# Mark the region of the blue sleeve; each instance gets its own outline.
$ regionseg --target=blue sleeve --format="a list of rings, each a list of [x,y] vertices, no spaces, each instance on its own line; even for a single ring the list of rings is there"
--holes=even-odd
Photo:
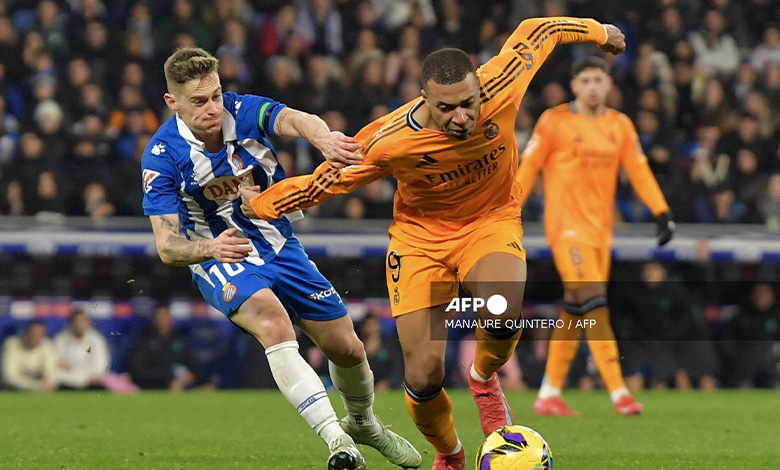
[[[268,98],[252,95],[238,95],[229,91],[223,95],[224,103],[225,107],[232,113],[236,120],[237,135],[255,138],[265,137],[271,135],[275,135],[274,130],[275,121],[280,111],[286,107],[286,105]]]
[[[142,159],[142,168],[143,204],[144,214],[148,216],[170,214],[179,214],[179,203],[177,189],[178,188],[175,166],[172,160],[173,156],[169,154],[164,144],[153,139],[145,149]]]

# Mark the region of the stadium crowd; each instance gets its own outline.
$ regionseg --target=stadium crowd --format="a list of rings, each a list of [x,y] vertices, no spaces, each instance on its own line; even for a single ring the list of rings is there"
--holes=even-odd
[[[629,3],[589,0],[499,1],[457,0],[296,0],[157,0],[5,0],[0,7],[0,214],[29,215],[48,213],[101,217],[141,214],[140,154],[161,121],[171,117],[161,97],[165,91],[161,63],[176,47],[198,45],[219,56],[223,89],[265,95],[323,117],[331,128],[353,134],[367,122],[420,95],[421,59],[443,45],[463,48],[480,64],[496,53],[515,25],[528,16],[563,14],[590,17],[619,25],[627,35],[628,52],[611,59],[615,85],[608,104],[627,113],[635,122],[645,151],[678,222],[762,223],[780,231],[780,6],[774,0],[645,0]],[[583,46],[557,50],[534,80],[517,117],[515,132],[521,149],[529,137],[536,119],[545,109],[569,100],[568,77],[571,61],[598,50]],[[391,218],[393,181],[382,180],[317,210],[319,217]],[[309,172],[321,158],[305,141],[279,142],[279,158],[289,175]],[[624,221],[647,221],[651,216],[622,181],[618,209]],[[526,204],[525,220],[538,220],[544,203],[540,190]]]
[[[174,319],[168,306],[162,302],[147,313],[124,320],[130,329],[104,319],[93,324],[88,312],[75,306],[64,319],[19,321],[15,329],[0,328],[0,388],[37,391],[106,389],[119,393],[131,393],[141,389],[180,391],[194,389],[234,388],[274,388],[273,377],[260,345],[224,321]],[[713,320],[707,306],[681,282],[669,282],[665,267],[653,262],[642,265],[638,281],[621,285],[611,304],[615,313],[612,322],[623,351],[621,363],[628,384],[633,390],[647,387],[710,390],[722,387],[780,387],[780,298],[770,283],[753,283],[719,320]],[[403,359],[393,321],[370,307],[356,325],[356,331],[364,344],[378,390],[402,387]],[[549,329],[527,328],[512,359],[499,371],[504,389],[537,389],[542,381],[548,349]],[[466,375],[475,345],[473,331],[451,331],[447,354],[448,386],[466,386]],[[605,386],[584,343],[568,376],[568,386],[588,390]],[[328,362],[318,347],[304,335],[299,333],[300,353],[328,384]],[[530,303],[524,309],[525,318],[551,318],[557,307],[548,303]]]
[[[525,17],[561,15],[592,17],[619,25],[627,37],[628,51],[610,59],[615,85],[608,104],[632,117],[653,170],[678,222],[759,223],[780,231],[780,3],[773,0],[642,0],[629,3],[594,0],[483,1],[477,0],[145,0],[0,0],[0,215],[141,216],[140,155],[160,123],[172,116],[164,103],[163,61],[177,47],[198,45],[219,56],[223,89],[268,96],[324,118],[331,128],[353,134],[365,124],[419,95],[422,58],[439,47],[456,46],[469,52],[477,64],[496,54],[512,29]],[[627,296],[617,296],[613,323],[621,340],[646,340],[634,350],[627,342],[626,375],[635,377],[634,386],[777,386],[780,307],[775,289],[764,283],[743,292],[728,324],[702,329],[701,301],[657,278],[665,273],[648,268]],[[131,392],[135,387],[180,389],[210,385],[210,379],[186,352],[186,345],[163,308],[135,338],[131,352],[105,374],[110,361],[104,343],[82,312],[50,343],[43,324],[34,321],[4,341],[2,373],[6,387],[38,389],[108,387]],[[533,81],[515,123],[515,135],[522,149],[542,111],[571,99],[567,81],[573,60],[599,51],[588,45],[558,49]],[[393,181],[381,180],[308,212],[314,217],[392,218]],[[400,386],[402,366],[397,341],[373,315],[357,327],[382,388]],[[530,332],[521,339],[505,388],[538,387],[546,358],[546,339]],[[289,175],[310,172],[322,158],[306,141],[278,141],[279,159]],[[90,287],[90,260],[75,260],[74,274],[45,286],[69,297],[88,297],[98,291]],[[623,221],[650,221],[651,215],[632,193],[626,181],[622,181],[617,206]],[[127,260],[114,260],[112,275],[96,276],[116,298],[118,288],[129,289]],[[597,375],[584,350],[572,372],[571,385],[595,387]],[[160,263],[147,293],[182,288]],[[524,220],[540,220],[544,203],[541,188],[535,188],[524,210]],[[270,371],[243,374],[241,386],[271,386]],[[456,359],[465,342],[455,342],[450,374],[463,384],[462,364]],[[0,285],[32,279],[19,262]],[[268,369],[262,355],[246,353],[245,370]],[[687,340],[679,349],[658,346],[659,340]],[[326,364],[311,347],[308,362]],[[84,341],[95,355],[82,355]]]

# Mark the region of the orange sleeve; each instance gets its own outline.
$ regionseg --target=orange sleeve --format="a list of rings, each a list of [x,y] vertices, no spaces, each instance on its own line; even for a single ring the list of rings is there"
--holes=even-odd
[[[283,179],[253,198],[250,203],[256,215],[263,220],[273,220],[295,211],[308,208],[321,203],[336,195],[345,194],[387,175],[392,171],[383,152],[384,147],[369,147],[370,150],[360,165],[352,165],[342,169],[335,169],[328,162],[324,162],[317,167],[312,174]],[[364,143],[376,131],[376,126],[370,124],[355,137],[358,141]]]
[[[555,47],[560,44],[583,43],[606,44],[607,34],[603,25],[592,19],[560,17],[549,18],[532,18],[524,20],[510,36],[498,54],[481,67],[485,77],[480,88],[480,97],[483,103],[501,94],[506,94],[517,108],[532,78]]]
[[[641,199],[650,209],[654,216],[669,211],[669,207],[661,190],[651,170],[641,147],[638,136],[633,124],[627,116],[619,115],[624,125],[623,147],[621,153],[621,162],[628,175],[634,189]]]
[[[544,166],[551,151],[554,140],[549,137],[551,124],[551,111],[549,110],[544,112],[538,121],[535,127],[531,138],[528,142],[521,156],[521,163],[513,187],[512,193],[519,202],[521,206],[525,203],[532,190],[539,172]]]

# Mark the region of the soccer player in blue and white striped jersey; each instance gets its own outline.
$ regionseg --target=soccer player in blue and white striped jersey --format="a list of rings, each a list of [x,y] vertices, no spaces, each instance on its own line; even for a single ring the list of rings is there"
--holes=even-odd
[[[177,51],[164,63],[168,91],[164,96],[167,106],[177,114],[159,128],[145,150],[142,161],[145,214],[150,217],[160,258],[167,264],[190,267],[194,281],[206,300],[240,327],[255,336],[264,347],[275,380],[283,394],[330,447],[329,469],[363,469],[366,465],[354,442],[375,446],[390,462],[405,467],[419,467],[422,458],[411,444],[382,425],[373,414],[373,374],[368,365],[363,345],[356,335],[345,306],[335,289],[311,262],[293,233],[291,221],[303,216],[300,212],[271,222],[248,218],[242,213],[239,187],[250,187],[259,192],[286,177],[268,137],[274,135],[307,139],[337,168],[362,162],[357,141],[339,132],[331,132],[321,119],[267,98],[223,92],[217,72],[218,60],[201,49],[190,48]],[[319,345],[328,358],[331,376],[344,401],[348,416],[339,422],[318,376],[300,355],[292,326],[295,322]]]

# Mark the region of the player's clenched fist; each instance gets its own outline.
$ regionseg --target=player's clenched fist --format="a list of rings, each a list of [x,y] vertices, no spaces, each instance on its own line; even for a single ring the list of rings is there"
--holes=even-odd
[[[249,239],[236,236],[237,228],[229,228],[221,233],[218,237],[207,241],[207,255],[220,262],[227,263],[238,263],[243,261],[252,250]]]
[[[357,151],[363,146],[352,137],[347,136],[341,132],[333,131],[318,136],[311,140],[312,144],[321,151],[326,160],[335,168],[339,169],[351,165],[356,165],[362,163],[364,157]]]
[[[246,187],[240,187],[239,190],[242,202],[241,206],[241,210],[244,215],[248,217],[257,219],[258,217],[251,205],[251,200],[260,193],[261,188],[258,186],[248,186]]]
[[[615,54],[621,53],[626,49],[625,37],[618,27],[611,24],[604,24],[607,34],[607,42],[600,47],[603,51]]]

